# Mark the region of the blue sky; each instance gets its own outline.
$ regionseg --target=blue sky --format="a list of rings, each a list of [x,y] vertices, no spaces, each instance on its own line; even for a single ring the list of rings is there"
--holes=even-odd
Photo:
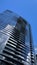
[[[0,0],[0,13],[7,9],[8,9],[18,14],[19,15],[20,15],[28,21],[31,25],[32,29],[33,41],[34,44],[37,51],[37,0]]]

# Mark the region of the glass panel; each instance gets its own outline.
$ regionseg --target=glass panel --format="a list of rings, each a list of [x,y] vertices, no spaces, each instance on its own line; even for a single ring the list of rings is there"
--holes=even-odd
[[[1,14],[0,15],[0,29],[1,29],[5,28],[8,24],[11,25],[15,26],[17,21],[17,19],[19,16],[18,15],[14,13],[9,11],[8,9],[7,11],[6,11]]]
[[[0,54],[2,52],[4,48],[9,37],[6,35],[0,32]]]
[[[29,27],[30,26],[26,25],[26,33],[25,40],[25,44],[29,47],[30,47],[30,43],[29,34]]]

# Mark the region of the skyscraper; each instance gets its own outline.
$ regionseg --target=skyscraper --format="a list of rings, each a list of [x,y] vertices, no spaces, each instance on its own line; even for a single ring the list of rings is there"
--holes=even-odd
[[[11,11],[7,10],[5,11],[4,12],[0,14],[0,65],[35,65],[35,55],[33,45],[31,31],[31,27],[29,23],[20,16],[19,16]]]

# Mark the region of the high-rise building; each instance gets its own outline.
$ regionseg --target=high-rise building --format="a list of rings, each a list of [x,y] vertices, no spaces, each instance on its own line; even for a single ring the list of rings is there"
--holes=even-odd
[[[2,13],[0,13],[0,65],[35,65],[35,54],[33,44],[31,31],[31,27],[29,23],[20,16],[19,16],[11,11],[7,10]]]

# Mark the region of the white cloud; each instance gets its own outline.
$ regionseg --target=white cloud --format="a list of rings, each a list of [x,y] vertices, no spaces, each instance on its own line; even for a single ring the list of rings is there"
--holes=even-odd
[[[37,48],[35,48],[35,51],[37,51]]]

